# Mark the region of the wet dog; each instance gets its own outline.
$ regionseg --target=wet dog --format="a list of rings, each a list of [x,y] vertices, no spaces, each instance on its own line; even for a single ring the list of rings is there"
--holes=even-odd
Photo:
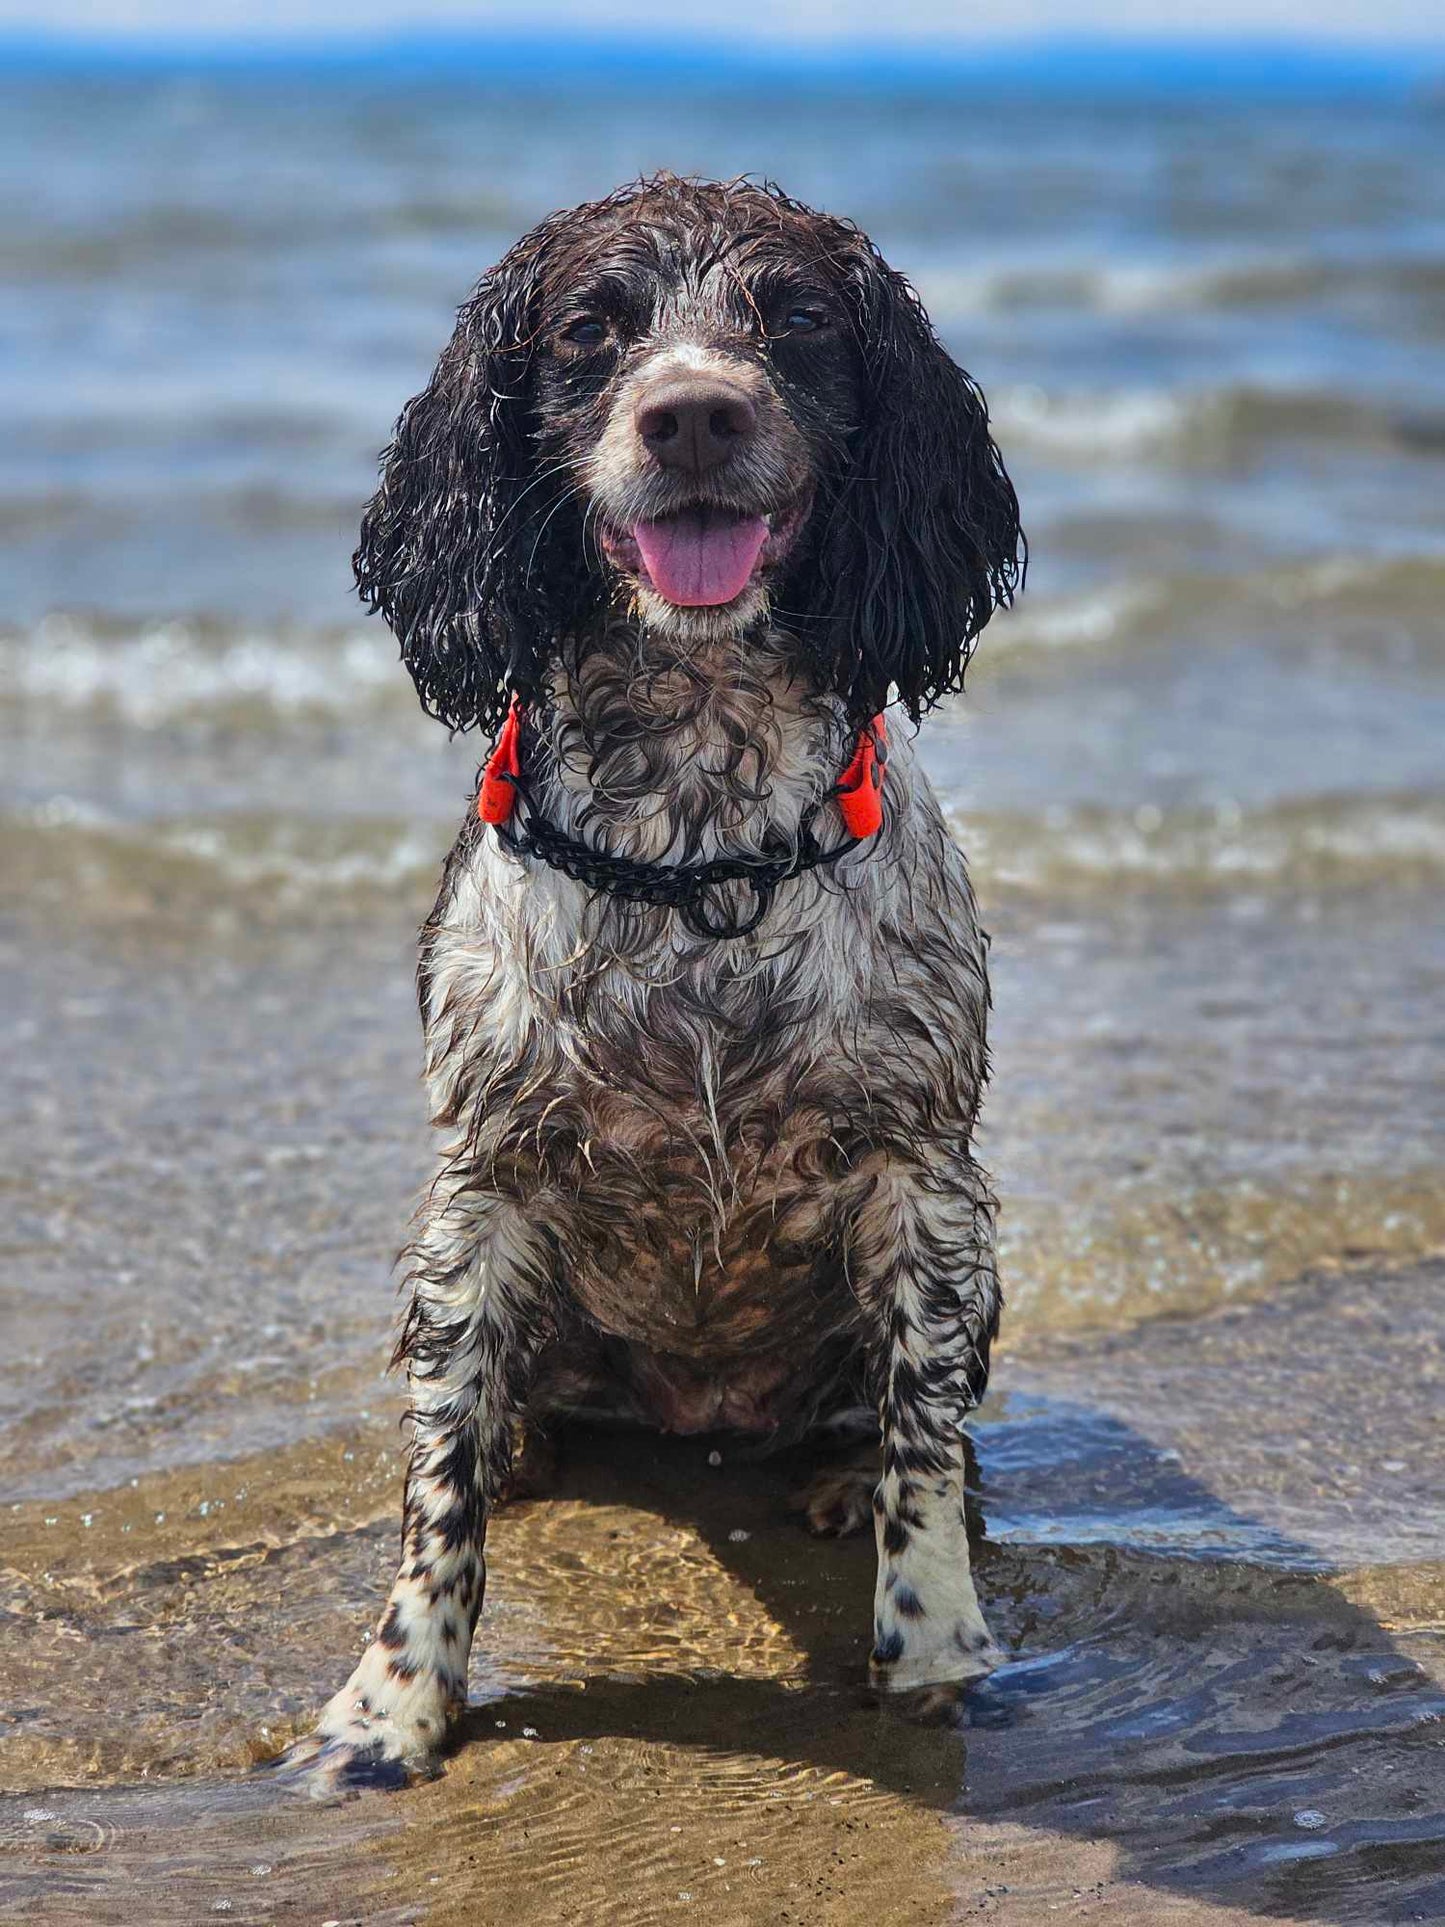
[[[432,1769],[465,1696],[489,1511],[508,1485],[518,1436],[567,1411],[785,1442],[861,1406],[873,1416],[871,1465],[818,1487],[808,1515],[824,1531],[874,1521],[879,1552],[871,1667],[883,1691],[975,1678],[997,1659],[974,1593],[964,1526],[962,1419],[982,1394],[999,1313],[990,1189],[970,1146],[986,1072],[987,958],[964,863],[901,725],[959,687],[974,639],[1023,574],[1018,509],[976,386],[940,346],[914,292],[858,230],[763,186],[655,178],[543,222],[480,282],[423,392],[403,412],[355,556],[362,595],[390,621],[426,709],[496,745],[422,938],[419,986],[432,1114],[444,1142],[407,1256],[408,1306],[396,1352],[410,1379],[409,1452],[400,1568],[374,1640],[293,1758],[327,1784],[399,1781]]]

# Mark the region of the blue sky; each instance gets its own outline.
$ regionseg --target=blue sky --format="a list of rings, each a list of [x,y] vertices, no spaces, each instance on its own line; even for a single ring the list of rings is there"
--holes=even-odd
[[[788,0],[754,11],[733,0],[614,0],[613,4],[587,4],[585,0],[533,0],[526,6],[477,0],[211,0],[54,0],[0,0],[0,33],[145,43],[203,39],[230,43],[308,41],[357,42],[395,36],[470,34],[492,28],[534,35],[565,27],[641,39],[711,38],[775,48],[883,44],[900,51],[934,45],[965,49],[983,44],[1056,38],[1281,40],[1342,45],[1438,44],[1445,32],[1440,0],[1194,0],[994,0],[888,0]]]

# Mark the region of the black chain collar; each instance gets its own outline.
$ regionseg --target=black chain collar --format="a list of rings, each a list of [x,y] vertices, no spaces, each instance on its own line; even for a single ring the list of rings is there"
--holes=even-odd
[[[686,928],[697,936],[713,939],[741,938],[756,929],[768,912],[779,885],[816,868],[830,866],[859,845],[851,836],[831,849],[818,844],[813,827],[822,801],[812,804],[802,817],[795,845],[751,858],[718,858],[700,863],[673,865],[614,856],[563,832],[535,806],[524,778],[508,776],[527,812],[522,826],[495,825],[499,842],[514,858],[534,857],[594,891],[603,891],[624,901],[677,909]],[[743,900],[735,910],[709,893],[732,882],[746,883],[754,895],[751,908]]]

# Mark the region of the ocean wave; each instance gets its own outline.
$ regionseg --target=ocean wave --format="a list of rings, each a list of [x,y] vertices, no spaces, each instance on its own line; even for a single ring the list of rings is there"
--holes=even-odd
[[[149,623],[98,614],[53,614],[30,629],[0,631],[0,716],[33,727],[62,713],[78,727],[116,722],[141,730],[184,724],[270,729],[331,719],[383,723],[388,730],[427,729],[391,635],[379,621],[350,627],[253,626],[205,616]],[[1242,636],[1316,641],[1324,633],[1345,647],[1353,636],[1377,657],[1382,624],[1398,632],[1415,655],[1445,648],[1445,556],[1338,554],[1245,574],[1136,575],[1051,597],[1031,592],[989,625],[976,676],[996,660],[1152,645],[1160,640],[1237,643]]]
[[[1202,894],[1271,892],[1319,893],[1376,886],[1438,888],[1445,875],[1445,796],[1404,794],[1380,798],[1323,797],[1254,810],[1162,811],[1151,804],[1129,811],[1082,806],[1030,815],[950,811],[950,821],[984,893],[1075,900],[1144,890]],[[142,914],[181,902],[340,910],[382,895],[419,895],[433,882],[454,823],[397,817],[309,818],[264,811],[125,823],[62,796],[37,809],[0,818],[0,844],[8,870],[36,901],[62,900],[78,914]]]
[[[1001,649],[1066,650],[1103,647],[1128,641],[1147,632],[1162,620],[1168,608],[1168,585],[1162,582],[1124,580],[1049,599],[1030,595],[1013,608],[999,613],[990,626],[986,645],[990,656]]]
[[[1166,811],[1151,803],[1127,810],[1093,806],[1060,807],[1040,815],[950,812],[951,825],[984,886],[1035,896],[1073,896],[1125,889],[1215,893],[1284,889],[1308,893],[1369,886],[1437,887],[1445,875],[1445,795],[1405,793],[1375,797],[1324,795],[1245,811],[1228,804],[1213,810]]]
[[[422,897],[433,882],[455,827],[384,817],[332,821],[264,812],[135,823],[123,823],[79,801],[60,795],[39,808],[0,817],[0,850],[21,902],[67,920],[103,923],[179,916],[185,922],[241,910],[249,921],[276,913],[295,920],[309,910],[333,914],[400,894]]]
[[[1026,451],[1060,462],[1128,462],[1168,458],[1206,463],[1285,441],[1338,444],[1348,449],[1378,448],[1431,454],[1445,446],[1445,412],[1418,405],[1393,404],[1334,389],[1271,388],[1241,382],[1203,390],[1140,388],[1088,391],[1051,391],[1032,383],[993,391],[991,415],[1005,452]]]
[[[394,704],[410,713],[416,706],[393,639],[379,624],[367,629],[322,630],[252,629],[217,621],[181,620],[139,626],[54,614],[29,631],[0,635],[0,706],[98,710],[144,729],[205,715],[237,718],[259,709],[269,716],[366,712]]]
[[[1204,573],[1128,578],[1049,598],[1030,592],[1017,606],[994,617],[984,642],[985,659],[1010,651],[1061,651],[1148,643],[1165,636],[1201,644],[1210,637],[1236,644],[1243,635],[1304,635],[1315,641],[1323,633],[1347,643],[1353,624],[1396,624],[1417,654],[1445,643],[1445,555],[1370,555],[1345,553],[1234,575]],[[1372,631],[1367,643],[1377,653],[1378,638]]]
[[[1051,260],[1004,262],[966,271],[940,265],[918,273],[919,287],[941,327],[956,319],[1043,309],[1123,318],[1317,303],[1363,296],[1375,307],[1392,298],[1408,304],[1438,304],[1445,291],[1445,258],[1433,252],[1331,256],[1301,251],[1242,253],[1185,261]]]
[[[203,274],[232,271],[248,261],[269,261],[289,253],[324,259],[328,251],[355,245],[355,233],[343,230],[337,208],[330,200],[311,202],[299,195],[290,202],[246,210],[156,202],[108,221],[57,232],[52,225],[11,231],[0,237],[0,270],[9,280],[51,285],[84,284],[160,271],[198,281]],[[532,209],[478,191],[475,195],[423,194],[353,211],[372,244],[397,237],[427,240],[439,235],[476,249],[478,271],[528,225]]]

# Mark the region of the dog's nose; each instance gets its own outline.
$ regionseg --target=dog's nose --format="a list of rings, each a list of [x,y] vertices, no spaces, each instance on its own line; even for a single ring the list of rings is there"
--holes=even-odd
[[[638,402],[635,420],[640,438],[662,466],[702,473],[719,466],[750,439],[756,429],[756,408],[744,389],[717,378],[690,377],[669,381],[647,390]]]

